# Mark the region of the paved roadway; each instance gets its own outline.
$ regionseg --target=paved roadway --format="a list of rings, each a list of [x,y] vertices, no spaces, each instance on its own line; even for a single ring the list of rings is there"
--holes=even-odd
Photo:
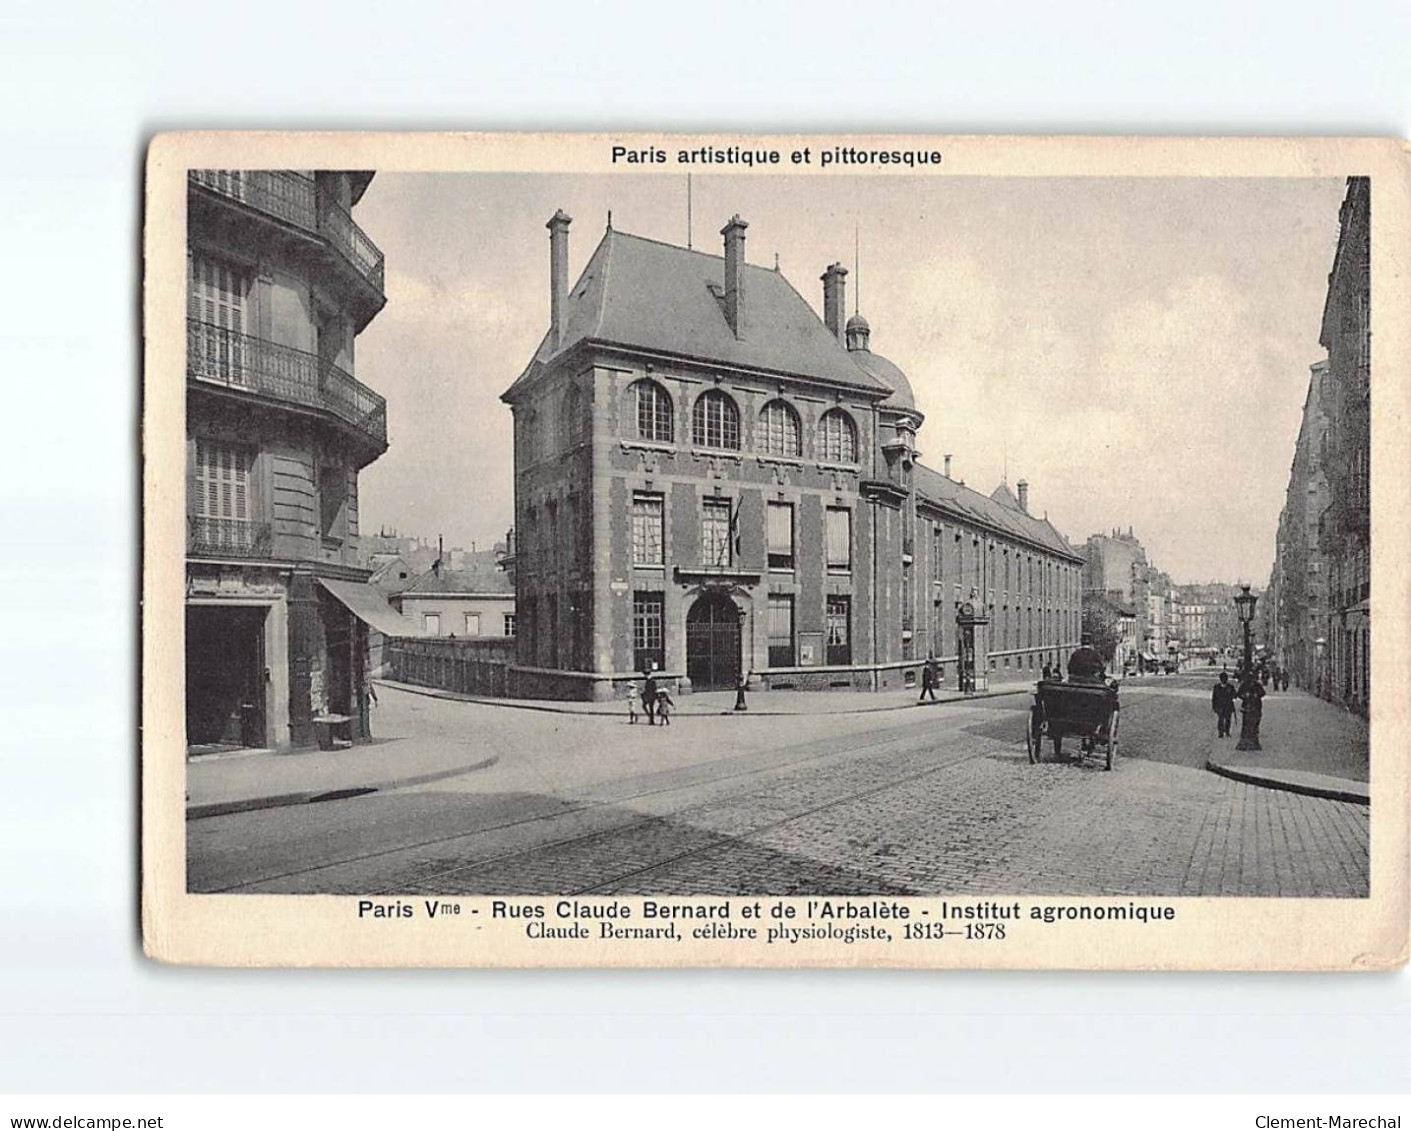
[[[499,756],[488,769],[344,800],[189,821],[188,884],[195,891],[472,894],[794,894],[827,893],[1366,896],[1368,887],[1368,809],[1240,784],[1203,771],[1214,732],[1204,677],[1156,677],[1124,685],[1119,766],[1112,774],[1093,764],[1028,764],[1022,741],[1027,695],[866,715],[779,718],[679,717],[670,730],[628,726],[622,717],[557,716],[387,692],[379,709],[382,731],[410,741],[451,742]]]

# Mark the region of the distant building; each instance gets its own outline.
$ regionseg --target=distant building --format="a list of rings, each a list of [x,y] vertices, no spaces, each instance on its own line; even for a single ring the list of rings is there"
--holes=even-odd
[[[1074,647],[1078,632],[1081,558],[1045,518],[1030,512],[1026,482],[985,495],[919,463],[915,440],[923,419],[903,371],[871,349],[869,323],[858,314],[845,321],[845,269],[836,263],[823,273],[822,319],[780,273],[745,262],[745,222],[735,217],[722,229],[724,257],[607,230],[575,284],[568,274],[568,216],[550,219],[550,330],[504,398],[514,411],[516,539],[512,559],[517,589],[519,693],[586,698],[610,697],[644,670],[656,669],[687,688],[732,687],[745,675],[770,687],[871,689],[909,684],[932,653],[953,678],[962,657],[982,687],[991,673],[1030,673]]]
[[[359,562],[358,473],[388,448],[385,399],[354,377],[354,340],[385,304],[383,256],[350,214],[374,176],[371,172],[192,170],[188,180],[187,402],[186,721],[188,744],[194,749],[233,745],[284,748],[312,745],[321,724],[355,739],[368,735],[368,626],[399,623]]]
[[[516,636],[514,586],[505,571],[482,567],[475,569],[435,569],[428,571],[392,598],[392,604],[410,623],[414,632],[420,636],[470,638]]]

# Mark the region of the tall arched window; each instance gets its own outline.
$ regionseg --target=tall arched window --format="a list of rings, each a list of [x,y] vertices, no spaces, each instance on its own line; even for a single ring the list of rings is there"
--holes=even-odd
[[[577,384],[571,384],[565,393],[560,406],[559,421],[559,437],[561,449],[566,449],[576,444],[586,436],[588,431],[588,424],[585,399],[582,391]]]
[[[840,409],[832,409],[824,414],[819,424],[819,458],[830,462],[857,463],[857,437],[855,425],[849,416]]]
[[[768,403],[761,412],[760,422],[761,432],[761,447],[767,454],[779,456],[796,457],[800,455],[800,425],[798,416],[791,406],[781,400],[775,400]]]
[[[695,403],[692,415],[692,443],[699,447],[738,450],[740,446],[739,415],[735,404],[729,396],[717,389],[711,389],[702,394]]]
[[[674,440],[674,414],[670,395],[662,386],[651,380],[640,380],[633,387],[635,394],[638,438],[649,441],[669,443]]]

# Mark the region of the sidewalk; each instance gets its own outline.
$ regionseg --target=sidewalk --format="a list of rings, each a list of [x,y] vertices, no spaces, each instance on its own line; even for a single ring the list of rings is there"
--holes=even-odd
[[[1035,680],[992,683],[987,691],[966,695],[952,689],[938,688],[936,702],[919,702],[919,688],[880,692],[763,690],[746,692],[748,714],[761,717],[833,714],[856,715],[979,700],[1033,691]],[[627,715],[626,701],[591,702],[498,698],[467,695],[435,688],[380,679],[375,684],[426,696],[513,709],[575,715]],[[673,717],[735,715],[736,691],[729,690],[692,693],[674,698]]]
[[[437,689],[379,680],[376,685],[388,692],[374,728],[382,737],[343,750],[282,753],[263,751],[195,758],[187,763],[187,820],[317,802],[424,784],[490,770],[508,750],[511,763],[523,754],[520,747],[558,746],[574,715],[626,722],[625,702],[591,703],[493,699],[461,695]],[[860,715],[935,707],[1021,693],[1032,684],[1005,684],[971,697],[938,690],[938,703],[917,704],[917,690],[877,693],[764,691],[748,693],[749,711],[734,713],[735,692],[709,692],[680,697],[674,719],[718,720],[705,727],[687,728],[673,737],[716,749],[715,757],[735,749],[728,736],[742,733],[732,725],[735,720]],[[478,722],[455,713],[429,715],[415,706],[433,701],[495,707],[496,724],[487,730],[486,715]],[[630,761],[633,756],[623,749],[613,762]],[[555,773],[568,775],[568,766],[560,765]],[[659,747],[651,762],[660,764]]]
[[[1238,751],[1239,715],[1235,720],[1233,738],[1213,741],[1208,768],[1233,779],[1320,797],[1368,803],[1369,760],[1368,725],[1362,718],[1306,693],[1292,690],[1267,693],[1263,701],[1259,751]]]

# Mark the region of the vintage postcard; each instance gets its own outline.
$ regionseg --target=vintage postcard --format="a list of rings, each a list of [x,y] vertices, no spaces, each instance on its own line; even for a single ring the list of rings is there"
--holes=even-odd
[[[1411,186],[1402,143],[1372,140],[193,133],[158,136],[148,151],[145,256],[143,727],[143,931],[148,954],[168,962],[223,965],[724,966],[1250,969],[1384,969],[1407,961],[1407,569]]]

